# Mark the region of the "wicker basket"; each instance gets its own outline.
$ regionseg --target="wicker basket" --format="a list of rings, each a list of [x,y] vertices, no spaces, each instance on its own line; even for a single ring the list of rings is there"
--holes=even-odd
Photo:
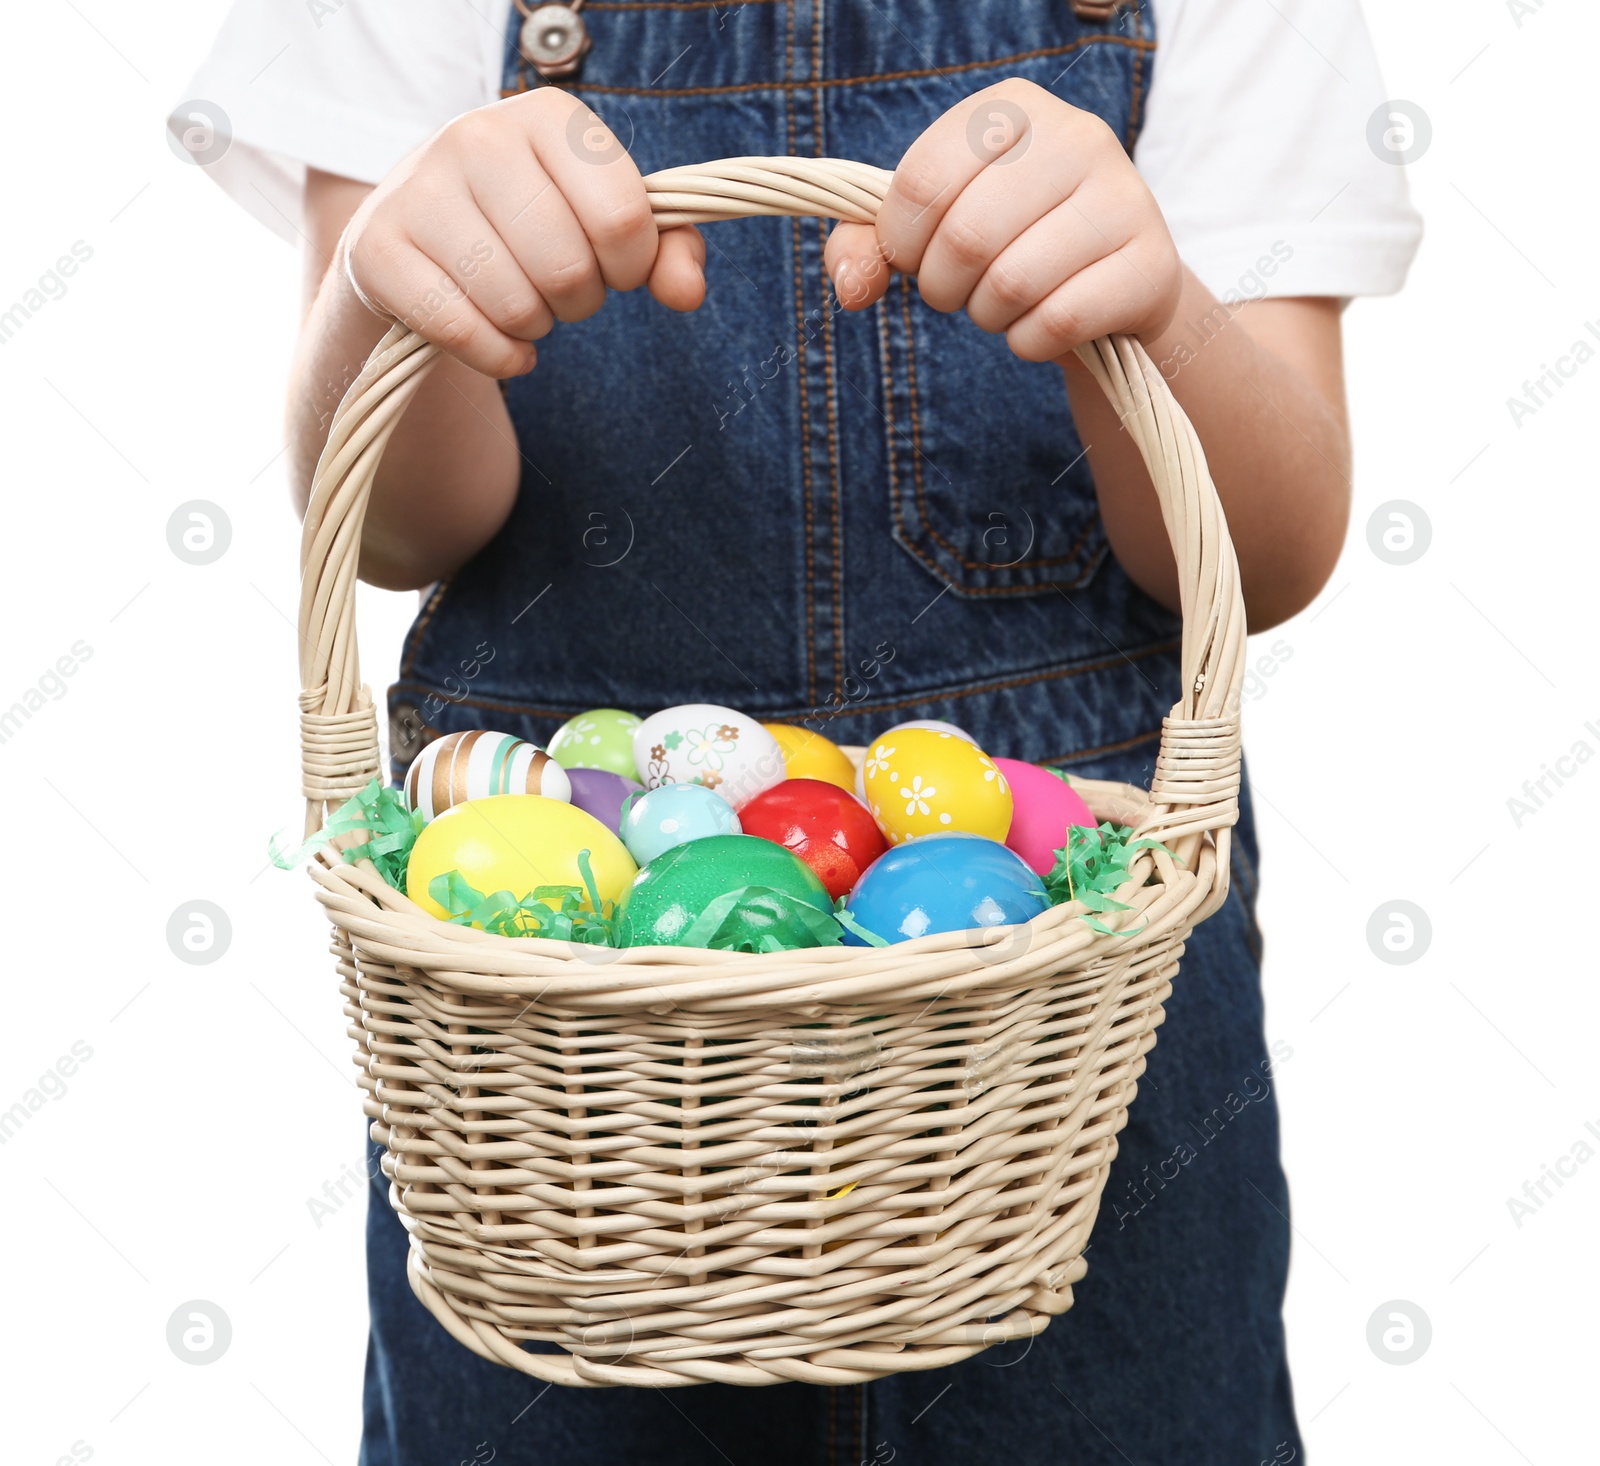
[[[495,936],[433,920],[367,868],[324,856],[312,870],[334,930],[334,953],[392,1203],[410,1233],[410,1282],[424,1305],[468,1349],[536,1377],[571,1385],[844,1384],[955,1363],[995,1343],[1034,1335],[1070,1306],[1104,1183],[1189,930],[1223,902],[1241,770],[1238,713],[1245,621],[1233,548],[1196,434],[1139,345],[1110,337],[1079,352],[1114,404],[1151,470],[1181,575],[1183,696],[1165,722],[1152,789],[1078,781],[1096,815],[1131,824],[1174,852],[1141,852],[1107,936],[1062,905],[1022,927],[932,936],[883,949],[829,948],[759,956],[676,948],[608,949]],[[399,325],[382,341],[342,404],[317,472],[302,548],[302,729],[308,828],[380,770],[374,707],[358,672],[353,595],[365,503],[385,443],[438,352]],[[656,174],[646,181],[663,224],[771,213],[871,220],[890,175],[839,160],[741,159]]]

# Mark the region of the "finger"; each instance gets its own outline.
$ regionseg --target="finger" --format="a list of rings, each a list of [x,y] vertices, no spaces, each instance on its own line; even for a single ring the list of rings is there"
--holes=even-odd
[[[530,152],[514,141],[488,154],[493,176],[511,181],[480,200],[480,207],[514,252],[518,265],[556,318],[569,323],[589,318],[604,305],[606,284],[598,257],[582,223],[557,183]]]
[[[1029,85],[1006,82],[983,90],[945,113],[916,140],[897,166],[877,219],[878,236],[890,250],[896,269],[918,274],[926,248],[950,206],[980,172],[1009,153],[1032,146],[1032,120],[1026,103],[1049,94]]]
[[[973,288],[965,304],[969,315],[980,328],[991,333],[1003,332],[1075,274],[1126,245],[1129,236],[1125,228],[1111,234],[1086,213],[1075,197],[1057,207],[1011,242],[996,256]],[[919,280],[926,295],[926,284]]]
[[[1065,170],[1045,163],[1022,168],[1006,161],[1017,157],[1016,151],[980,172],[950,205],[926,247],[917,273],[919,292],[933,309],[950,313],[966,306],[975,287],[1005,250],[1067,202],[1076,183]]]
[[[1063,356],[1076,347],[1115,331],[1148,304],[1148,294],[1140,282],[1139,269],[1119,251],[1074,274],[1018,319],[1006,332],[1007,344],[1018,357],[1030,361],[1053,361]]]
[[[551,308],[519,262],[513,248],[488,216],[470,198],[413,224],[413,236],[418,247],[441,267],[442,272],[503,334],[525,341],[543,338],[554,324]]]
[[[533,140],[538,159],[572,209],[593,249],[605,284],[617,290],[631,290],[647,282],[657,251],[659,238],[641,174],[623,144],[591,108],[557,88],[544,88],[535,96],[547,93],[557,100],[547,103],[561,125],[538,130]]]
[[[473,369],[493,378],[513,377],[531,370],[537,358],[533,344],[514,338],[499,330],[436,262],[408,241],[376,242],[364,237],[355,244],[346,267],[354,285],[357,274],[370,281],[374,276],[374,264],[379,254],[385,285],[380,293],[356,286],[358,295],[379,313],[400,321]]]
[[[662,304],[676,311],[693,311],[704,301],[706,288],[704,270],[706,251],[705,241],[699,230],[692,226],[682,226],[663,231],[648,283],[650,294]]]
[[[877,302],[887,290],[892,266],[874,225],[841,223],[834,228],[825,244],[824,261],[837,298],[845,310],[861,310]]]

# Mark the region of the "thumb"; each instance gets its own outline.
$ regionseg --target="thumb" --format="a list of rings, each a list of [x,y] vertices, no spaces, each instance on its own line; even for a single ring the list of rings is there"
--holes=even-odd
[[[853,311],[864,309],[880,300],[887,289],[891,268],[874,226],[854,223],[839,223],[832,232],[825,245],[824,260],[836,296],[845,309]]]
[[[649,293],[660,303],[680,312],[693,311],[703,302],[706,288],[704,269],[706,251],[704,239],[696,227],[680,226],[665,230],[660,235],[657,254],[648,282]]]

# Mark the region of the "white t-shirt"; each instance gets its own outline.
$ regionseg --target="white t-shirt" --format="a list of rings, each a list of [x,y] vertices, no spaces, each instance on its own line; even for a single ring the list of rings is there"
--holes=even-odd
[[[1369,120],[1387,98],[1358,0],[1154,0],[1158,56],[1135,161],[1160,204],[1184,260],[1219,297],[1382,295],[1400,289],[1422,233],[1400,167],[1379,158],[1368,142]],[[499,98],[507,4],[502,0],[237,0],[187,95],[221,106],[229,119],[233,143],[207,170],[247,209],[292,242],[298,242],[305,167],[376,183],[403,156],[451,118]],[[180,132],[190,124],[179,106],[168,124]],[[1269,278],[1259,267],[1264,258],[1278,266]]]

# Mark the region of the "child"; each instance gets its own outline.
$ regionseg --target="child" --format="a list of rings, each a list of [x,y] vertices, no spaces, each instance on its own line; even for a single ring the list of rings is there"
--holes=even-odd
[[[1138,336],[1197,426],[1224,497],[1254,630],[1290,617],[1317,594],[1341,549],[1351,490],[1339,344],[1342,299],[1398,289],[1420,233],[1397,169],[1366,142],[1382,94],[1356,0],[1288,7],[1224,0],[1115,5],[1066,0],[593,0],[528,27],[535,60],[585,23],[593,50],[544,76],[521,51],[523,0],[240,0],[193,89],[232,117],[232,145],[210,169],[241,201],[305,246],[308,304],[289,394],[290,477],[302,508],[332,410],[392,316],[448,351],[389,445],[366,522],[361,573],[377,586],[426,589],[389,698],[396,774],[436,734],[483,725],[539,741],[583,709],[714,701],[860,743],[890,722],[935,717],[963,725],[990,751],[1147,785],[1161,719],[1179,695],[1175,568],[1143,465],[1071,348],[1110,331]],[[1290,1235],[1260,1006],[1254,834],[1245,805],[1229,902],[1190,941],[1152,1066],[1121,1142],[1075,1307],[1039,1337],[934,1373],[897,1375],[867,1386],[587,1390],[545,1387],[460,1348],[412,1297],[404,1277],[406,1240],[375,1170],[368,1225],[370,1324],[363,1461],[372,1466],[502,1463],[1117,1463],[1248,1466],[1299,1454],[1280,1314]],[[896,170],[875,227],[771,218],[657,231],[640,173],[729,155],[845,156]],[[1266,1092],[1202,1147],[1194,1130],[1244,1083]]]

